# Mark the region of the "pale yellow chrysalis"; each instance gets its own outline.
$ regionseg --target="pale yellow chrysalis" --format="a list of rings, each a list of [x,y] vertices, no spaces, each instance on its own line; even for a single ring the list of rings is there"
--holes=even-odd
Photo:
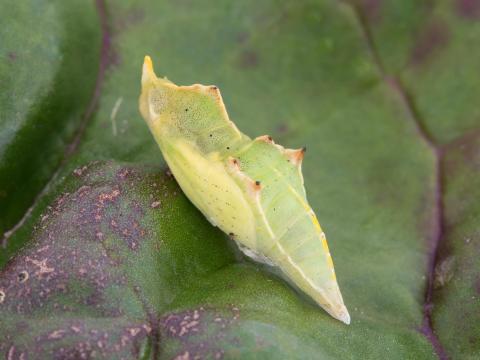
[[[246,255],[277,267],[299,288],[311,297],[332,316],[349,325],[350,319],[337,283],[332,260],[324,234],[313,211],[307,201],[302,176],[301,165],[305,149],[291,150],[275,144],[269,136],[263,136],[252,139],[240,132],[229,119],[218,87],[200,85],[178,86],[165,79],[157,78],[153,70],[151,59],[147,56],[144,61],[142,79],[142,93],[140,97],[140,110],[161,150],[164,157],[181,188],[192,202],[212,224],[231,236]]]

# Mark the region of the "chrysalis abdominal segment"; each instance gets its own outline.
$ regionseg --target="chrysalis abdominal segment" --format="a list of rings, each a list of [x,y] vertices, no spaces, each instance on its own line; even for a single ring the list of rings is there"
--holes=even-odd
[[[215,86],[205,86],[197,84],[190,86],[178,86],[165,79],[157,78],[153,70],[151,59],[147,56],[144,61],[142,79],[142,93],[140,97],[140,110],[178,183],[186,195],[211,223],[232,237],[247,256],[276,266],[297,286],[312,298],[333,317],[350,324],[350,316],[344,304],[336,279],[332,260],[324,234],[306,198],[301,169],[305,148],[296,150],[286,149],[275,143],[270,136],[262,136],[252,139],[239,131],[229,119],[219,89]]]

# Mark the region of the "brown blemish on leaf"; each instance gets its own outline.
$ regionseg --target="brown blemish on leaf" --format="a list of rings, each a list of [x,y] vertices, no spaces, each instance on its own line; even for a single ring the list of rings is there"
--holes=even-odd
[[[113,202],[120,194],[120,190],[116,189],[115,189],[108,193],[103,193],[98,196],[98,200],[102,207],[107,201]]]
[[[66,332],[65,330],[59,329],[60,330],[56,330],[49,334],[47,338],[50,340],[55,340],[63,338]]]
[[[434,272],[434,287],[439,288],[445,286],[452,278],[454,273],[455,259],[453,256],[449,256],[442,261],[437,263]]]
[[[123,168],[107,163],[99,163],[82,170],[82,175],[72,174],[70,182],[66,186],[67,191],[54,200],[35,227],[30,244],[21,251],[0,272],[0,319],[4,312],[12,315],[21,314],[20,318],[29,317],[28,322],[35,321],[39,314],[54,312],[63,323],[53,326],[43,325],[39,328],[32,326],[30,331],[41,331],[30,338],[36,342],[30,346],[40,358],[80,358],[85,357],[122,358],[136,358],[143,341],[158,333],[157,321],[147,320],[143,323],[136,324],[125,320],[122,326],[108,327],[113,321],[123,321],[124,309],[112,301],[108,291],[113,286],[127,287],[128,281],[123,263],[129,250],[139,248],[146,234],[144,218],[148,214],[158,213],[151,210],[152,200],[165,194],[171,198],[173,192],[168,184],[172,181],[156,174],[140,171],[136,168]],[[79,321],[69,321],[79,308],[83,310],[87,308],[90,316],[97,319],[107,318],[105,330],[92,328]],[[19,345],[13,337],[7,342],[0,341],[0,354],[5,355],[12,344],[15,348],[15,356],[19,357]],[[15,333],[15,323],[13,323],[10,332]],[[66,297],[69,304],[63,303]],[[145,188],[150,193],[144,194]],[[45,325],[50,320],[45,318]]]
[[[117,173],[117,178],[121,180],[123,180],[127,179],[128,175],[130,174],[130,170],[127,168],[121,168]]]
[[[440,20],[436,20],[427,24],[420,32],[417,36],[417,40],[411,53],[410,60],[411,64],[418,66],[428,62],[444,48],[447,46],[449,38],[449,31],[446,23]]]
[[[103,293],[105,288],[111,284],[122,284],[126,281],[123,276],[111,271],[121,264],[121,257],[117,256],[115,246],[104,247],[101,243],[109,236],[117,236],[124,239],[130,249],[137,249],[146,231],[139,225],[143,215],[142,206],[149,207],[146,203],[142,205],[135,200],[121,199],[122,186],[131,187],[130,183],[119,184],[116,176],[104,174],[110,169],[108,165],[99,165],[88,169],[82,176],[84,183],[74,193],[65,192],[55,200],[36,226],[33,243],[10,262],[1,272],[0,288],[10,295],[3,300],[4,309],[13,313],[31,314],[41,307],[50,306],[60,311],[70,311],[69,307],[49,302],[58,295],[68,293],[70,281],[80,281],[89,291],[75,296],[75,302],[91,305],[101,314],[108,315],[118,314],[119,310],[105,303]],[[143,179],[139,176],[133,179],[133,186]],[[98,245],[86,244],[90,239]],[[128,211],[122,210],[122,203],[125,207]],[[96,179],[102,180],[97,185]],[[82,247],[77,243],[82,240]]]
[[[23,351],[16,347],[16,346],[13,345],[9,347],[5,357],[6,360],[27,360],[28,358],[28,353],[27,351]]]
[[[166,331],[169,336],[174,338],[179,337],[183,337],[193,332],[198,332],[200,323],[200,316],[205,312],[204,308],[201,308],[192,312],[177,313],[171,314],[167,316],[161,320],[161,325]]]
[[[115,280],[103,272],[108,260],[100,251],[91,252],[86,249],[74,248],[68,243],[56,244],[47,248],[43,245],[43,241],[50,241],[47,234],[51,227],[55,227],[58,232],[62,231],[54,221],[47,229],[43,229],[39,232],[46,235],[40,237],[34,245],[24,254],[18,256],[12,261],[7,266],[2,272],[0,278],[0,286],[11,295],[4,302],[5,310],[11,313],[32,314],[38,309],[48,306],[55,307],[57,312],[63,311],[70,312],[69,306],[60,307],[51,302],[52,297],[69,292],[69,282],[74,279],[81,271],[76,269],[83,267],[88,270],[83,277],[82,281],[97,298],[102,298],[100,294],[105,287],[107,281]],[[102,314],[112,314],[111,308],[103,307],[103,303],[99,302],[103,308],[96,308]],[[88,302],[81,294],[77,294],[72,300],[82,303]],[[27,281],[18,281],[21,273],[26,274],[32,274]],[[42,258],[36,258],[37,249],[41,250]]]
[[[17,276],[19,282],[22,283],[26,282],[29,278],[29,273],[26,271],[24,270],[20,272]]]
[[[182,354],[178,355],[173,359],[176,360],[190,360],[193,358],[189,355],[191,354],[187,351],[186,351]]]
[[[35,265],[37,269],[34,273],[35,276],[39,277],[45,274],[49,274],[55,271],[54,267],[49,267],[47,264],[48,259],[44,259],[40,260],[32,259],[27,256],[25,260],[26,262],[30,262]]]
[[[117,319],[112,326],[108,321],[103,327],[93,328],[87,321],[79,320],[66,320],[64,327],[58,328],[47,329],[42,333],[35,337],[35,343],[31,345],[35,352],[39,358],[70,359],[107,358],[138,358],[141,343],[151,334],[151,329],[149,325],[145,323],[130,323],[123,319]]]
[[[455,3],[455,7],[458,14],[465,19],[474,20],[480,19],[480,0],[456,0]]]
[[[8,58],[11,62],[15,62],[16,61],[18,57],[16,53],[14,52],[8,52],[7,56]]]
[[[83,173],[87,170],[87,166],[83,166],[83,167],[76,168],[73,172],[73,174],[79,177],[81,177]]]
[[[159,207],[161,204],[161,202],[159,201],[155,201],[151,203],[150,207],[154,209]]]
[[[165,337],[179,341],[180,345],[180,351],[173,358],[180,358],[185,357],[187,353],[189,358],[193,359],[200,358],[223,358],[223,351],[219,346],[219,341],[225,341],[231,328],[240,317],[240,312],[238,308],[232,305],[227,309],[217,309],[205,307],[200,307],[196,309],[173,313],[165,316],[160,320],[161,331]]]

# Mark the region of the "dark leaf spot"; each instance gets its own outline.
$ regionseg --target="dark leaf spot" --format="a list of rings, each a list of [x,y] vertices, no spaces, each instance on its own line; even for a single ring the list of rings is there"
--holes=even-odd
[[[476,281],[475,286],[475,290],[478,295],[480,295],[480,279],[479,277]]]
[[[9,60],[13,62],[17,60],[17,54],[14,52],[9,52],[8,55],[7,54]]]
[[[457,12],[461,17],[472,20],[479,19],[480,19],[480,0],[456,0],[456,5],[455,5]]]
[[[259,59],[257,53],[251,50],[246,50],[241,53],[239,60],[239,64],[241,68],[245,68],[245,69],[249,68],[253,68],[257,66],[259,62]]]
[[[276,129],[277,133],[281,134],[279,135],[283,135],[287,133],[288,133],[289,129],[287,124],[283,123],[284,124],[279,124]]]
[[[437,20],[427,25],[418,35],[418,39],[411,53],[411,63],[415,65],[420,65],[425,63],[429,60],[448,44],[449,36],[449,32],[446,24]]]

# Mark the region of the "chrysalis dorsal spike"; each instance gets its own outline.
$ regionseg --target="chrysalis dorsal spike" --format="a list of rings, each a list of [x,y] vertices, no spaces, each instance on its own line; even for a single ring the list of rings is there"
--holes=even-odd
[[[335,318],[348,324],[350,319],[337,282],[331,256],[324,233],[306,197],[301,170],[301,164],[306,148],[291,150],[274,143],[271,137],[264,135],[253,140],[238,130],[228,116],[219,89],[215,86],[194,85],[188,86],[178,86],[167,80],[156,77],[150,58],[145,57],[142,78],[142,93],[140,97],[140,110],[161,150],[166,161],[184,193],[212,224],[231,236],[245,255],[279,268],[284,275]]]
[[[274,142],[272,137],[268,135],[262,135],[264,136],[260,136],[256,138],[255,137],[255,141],[261,141],[271,144],[275,144],[275,142]]]
[[[209,86],[208,89],[215,97],[219,97],[220,96],[220,92],[217,86],[213,85],[211,86]]]
[[[295,165],[301,165],[302,162],[306,151],[306,147],[305,146],[299,149],[285,149],[285,154],[290,162]]]
[[[240,171],[240,168],[239,163],[237,159],[232,157],[229,157],[228,161],[231,167],[236,170],[239,171]]]
[[[248,194],[253,198],[257,198],[259,193],[262,189],[262,185],[260,180],[255,180],[251,179],[248,175],[241,171],[239,161],[232,157],[228,157],[228,166],[231,172],[240,179],[245,185]]]

